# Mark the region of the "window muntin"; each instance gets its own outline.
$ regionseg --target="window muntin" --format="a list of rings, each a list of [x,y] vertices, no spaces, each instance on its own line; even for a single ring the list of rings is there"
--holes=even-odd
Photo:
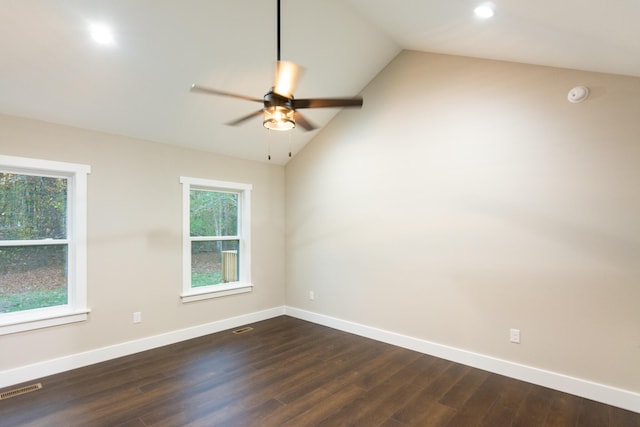
[[[88,311],[86,304],[86,182],[90,167],[85,165],[8,156],[0,156],[0,334],[10,333],[84,320]]]
[[[251,185],[186,177],[180,177],[183,188],[183,290],[182,298],[185,302],[251,290],[250,267],[250,195]]]

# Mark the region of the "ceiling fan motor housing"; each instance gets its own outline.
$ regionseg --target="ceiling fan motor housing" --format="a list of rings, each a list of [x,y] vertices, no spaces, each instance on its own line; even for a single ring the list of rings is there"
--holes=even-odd
[[[276,106],[284,107],[293,110],[293,98],[288,98],[284,96],[278,94],[270,90],[264,97],[264,104],[265,108]]]

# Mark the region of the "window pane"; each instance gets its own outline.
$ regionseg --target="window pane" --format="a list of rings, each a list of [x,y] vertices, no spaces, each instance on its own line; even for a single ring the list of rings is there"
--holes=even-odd
[[[25,175],[0,172],[0,240],[36,240],[49,238],[58,239],[63,239],[67,237],[66,229],[67,179]]]
[[[227,241],[202,241],[192,242],[192,254],[191,258],[192,266],[191,271],[192,287],[197,287],[230,282],[235,282],[239,280],[239,272],[238,268],[239,264],[239,240],[231,240]]]
[[[190,190],[190,236],[234,236],[238,235],[238,193],[233,193],[197,190]]]
[[[5,313],[68,304],[67,283],[67,245],[44,245],[42,246],[18,246],[0,247],[0,313]]]

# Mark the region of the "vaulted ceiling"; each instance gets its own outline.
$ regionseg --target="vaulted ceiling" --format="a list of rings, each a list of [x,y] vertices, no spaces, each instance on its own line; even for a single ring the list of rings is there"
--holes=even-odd
[[[321,130],[306,132],[300,129],[282,133],[265,131],[258,117],[237,128],[223,124],[253,111],[261,105],[235,99],[189,93],[192,82],[261,99],[272,85],[276,48],[276,0],[5,0],[0,3],[0,114],[13,115],[220,153],[265,162],[270,147],[273,164],[286,164],[288,148],[298,151]],[[637,0],[593,1],[568,0],[558,1],[494,0],[495,16],[487,20],[478,19],[472,11],[482,0],[282,0],[282,58],[298,63],[306,69],[294,93],[298,98],[349,96],[357,95],[402,48],[635,76],[640,76],[640,4]],[[98,45],[91,39],[88,28],[93,22],[112,26],[115,42],[110,45]],[[339,110],[305,110],[305,115],[317,125],[325,125]]]

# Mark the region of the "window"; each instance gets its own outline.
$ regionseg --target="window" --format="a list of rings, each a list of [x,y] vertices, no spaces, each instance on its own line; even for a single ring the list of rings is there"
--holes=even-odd
[[[86,180],[91,167],[84,165],[7,156],[0,156],[0,334],[6,334],[86,320],[88,311],[86,301]]]
[[[183,283],[182,302],[188,302],[251,291],[250,228],[250,197],[252,185],[185,177],[181,177],[180,181],[183,185]]]

